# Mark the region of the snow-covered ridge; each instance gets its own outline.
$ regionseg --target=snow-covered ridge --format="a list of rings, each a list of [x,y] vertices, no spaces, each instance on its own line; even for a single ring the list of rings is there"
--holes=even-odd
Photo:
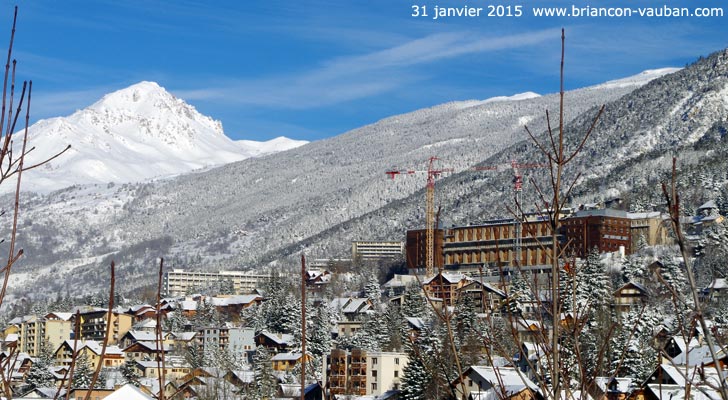
[[[245,140],[239,140],[235,142],[246,154],[250,154],[252,156],[259,156],[289,150],[303,145],[308,143],[308,141],[290,139],[282,136],[264,142]]]
[[[280,137],[266,142],[245,141],[244,145],[229,139],[224,133],[221,122],[201,114],[192,106],[171,94],[156,83],[145,81],[106,95],[94,104],[69,116],[42,120],[30,127],[30,143],[37,148],[26,161],[34,163],[48,158],[69,144],[73,147],[60,157],[38,169],[30,171],[24,178],[23,186],[25,190],[46,192],[77,184],[93,184],[115,182],[138,182],[160,177],[175,175],[293,148],[308,143]],[[3,185],[0,190],[9,190],[13,185]]]
[[[510,96],[500,96],[494,97],[484,100],[481,104],[494,102],[511,101],[518,101],[531,99],[541,97],[541,95],[537,93],[529,91],[529,92],[520,93]]]
[[[636,75],[630,76],[630,77],[613,80],[591,87],[595,89],[614,88],[622,88],[634,86],[641,86],[659,77],[679,71],[682,68],[662,68],[656,69],[646,70]]]

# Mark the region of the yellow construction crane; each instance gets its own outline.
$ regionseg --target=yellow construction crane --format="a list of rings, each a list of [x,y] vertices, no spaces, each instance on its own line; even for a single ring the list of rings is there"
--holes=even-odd
[[[435,163],[441,159],[433,156],[428,159],[428,170],[391,170],[385,172],[393,179],[399,174],[412,175],[419,173],[427,173],[426,196],[426,259],[425,268],[427,277],[434,276],[434,222],[435,218],[434,205],[435,179],[447,172],[453,172],[452,168],[436,168]]]

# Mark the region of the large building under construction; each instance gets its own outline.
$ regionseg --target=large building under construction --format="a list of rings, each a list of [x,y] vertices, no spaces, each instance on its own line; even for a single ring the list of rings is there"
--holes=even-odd
[[[477,225],[456,227],[435,230],[434,263],[435,269],[470,269],[483,267],[532,266],[548,264],[550,260],[552,238],[548,221],[533,221],[523,222],[520,247],[520,263],[517,263],[515,240],[516,223],[512,218],[490,221]],[[425,267],[426,247],[424,230],[407,231],[407,264],[410,269],[421,269]]]
[[[518,225],[514,219],[491,220],[477,225],[455,227],[435,230],[434,251],[434,269],[459,269],[470,270],[482,268],[506,268],[518,265],[525,267],[537,267],[551,264],[553,238],[549,221],[542,219],[527,220],[521,223],[520,243],[516,243]],[[645,245],[665,244],[670,240],[661,213],[632,213],[611,209],[579,210],[568,216],[562,216],[561,225],[557,237],[562,246],[568,246],[564,254],[583,258],[594,246],[601,252],[613,252],[623,250],[626,255],[636,251],[638,242],[643,241]],[[406,251],[408,268],[418,270],[425,268],[426,253],[425,230],[412,230],[407,232]]]

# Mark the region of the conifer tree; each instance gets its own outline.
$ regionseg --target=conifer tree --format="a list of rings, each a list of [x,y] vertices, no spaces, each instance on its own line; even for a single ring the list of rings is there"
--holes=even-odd
[[[661,314],[653,307],[649,305],[641,309],[632,309],[624,318],[620,330],[613,338],[611,342],[612,354],[611,361],[612,373],[618,376],[627,376],[632,377],[639,381],[644,380],[655,368],[657,361],[657,352],[652,345],[653,329],[661,323]]]
[[[408,364],[403,368],[403,375],[401,381],[401,395],[403,400],[424,400],[428,398],[427,394],[427,390],[432,380],[432,377],[427,366],[426,366],[421,358],[410,352]]]
[[[55,385],[55,379],[50,369],[53,365],[53,350],[48,342],[44,342],[40,348],[40,353],[26,375],[25,382],[26,386],[24,390],[28,391],[35,388],[46,387],[51,387]]]
[[[364,290],[365,297],[369,299],[375,305],[381,303],[381,288],[379,283],[374,273],[370,274],[366,284]]]
[[[524,313],[526,308],[525,303],[531,299],[532,295],[527,283],[523,278],[520,273],[516,273],[511,276],[510,287],[507,293],[507,310],[511,315],[520,316]]]
[[[120,372],[122,376],[124,382],[139,387],[140,385],[139,379],[142,377],[138,370],[135,366],[135,362],[130,360],[126,360],[120,367]]]
[[[424,318],[426,315],[428,310],[426,301],[423,296],[421,288],[416,284],[412,283],[407,285],[404,292],[403,297],[401,311],[402,315],[406,317],[413,317]]]
[[[88,358],[85,353],[82,355],[76,355],[75,366],[73,377],[72,387],[77,389],[82,388],[88,389],[90,385],[93,374]]]
[[[268,352],[263,346],[259,346],[256,350],[253,360],[253,364],[255,379],[255,383],[254,398],[263,400],[272,398],[275,396],[277,388],[277,381],[273,373],[270,354]]]

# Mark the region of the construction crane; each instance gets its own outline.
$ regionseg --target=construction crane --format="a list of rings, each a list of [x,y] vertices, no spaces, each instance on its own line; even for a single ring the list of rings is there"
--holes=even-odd
[[[515,160],[511,160],[511,167],[513,171],[513,177],[512,181],[514,190],[514,195],[516,220],[514,226],[514,258],[516,261],[516,266],[521,266],[522,248],[522,224],[523,216],[521,199],[522,195],[523,181],[521,170],[528,168],[545,168],[547,165],[534,163],[519,163]]]
[[[398,175],[413,175],[419,173],[427,173],[426,196],[426,256],[425,269],[427,277],[434,276],[434,232],[435,228],[434,223],[435,218],[434,207],[435,179],[441,176],[442,174],[456,172],[451,168],[435,168],[435,161],[442,161],[436,157],[430,157],[428,161],[428,170],[416,170],[412,169],[402,170],[390,170],[385,172],[392,180]],[[514,245],[513,252],[517,265],[520,265],[522,253],[522,222],[523,216],[521,202],[521,195],[523,187],[523,177],[521,170],[531,168],[543,168],[547,166],[535,163],[522,163],[512,160],[509,165],[513,172],[513,177],[512,181],[514,190],[516,220],[514,226]],[[467,169],[464,171],[495,171],[499,170],[499,165],[484,165],[482,166],[475,166]]]
[[[427,277],[434,276],[434,221],[435,217],[434,209],[435,179],[446,173],[455,171],[451,168],[435,168],[435,162],[441,160],[433,156],[428,159],[428,170],[392,170],[384,172],[393,179],[398,175],[403,174],[410,175],[427,172],[426,196],[426,256],[425,269]]]

